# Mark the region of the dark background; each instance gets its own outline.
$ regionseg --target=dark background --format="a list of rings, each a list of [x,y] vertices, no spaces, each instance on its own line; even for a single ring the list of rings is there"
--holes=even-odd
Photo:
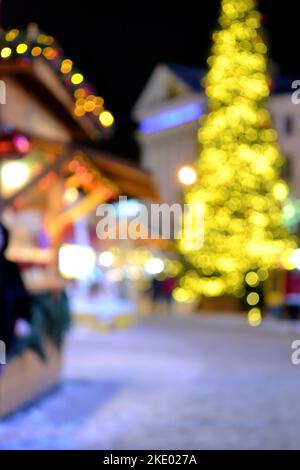
[[[2,0],[1,13],[1,23],[3,27],[24,27],[31,22],[36,22],[42,30],[56,37],[61,44],[66,55],[70,57],[89,80],[96,85],[99,94],[105,98],[107,108],[113,112],[117,123],[115,137],[108,145],[109,149],[121,155],[134,160],[138,158],[138,150],[132,138],[134,124],[130,119],[130,111],[157,62],[166,62],[197,67],[205,67],[211,43],[211,33],[217,25],[220,0],[203,0],[198,2],[197,9],[190,9],[188,14],[172,15],[160,14],[161,9],[146,3],[141,5],[142,14],[138,15],[138,11],[131,5],[133,13],[129,15],[103,15],[104,3],[97,0],[46,2],[31,0]],[[259,7],[264,19],[264,27],[268,37],[270,56],[283,74],[300,75],[300,8],[295,0],[274,1],[270,0],[260,0]],[[176,10],[174,3],[170,11]]]

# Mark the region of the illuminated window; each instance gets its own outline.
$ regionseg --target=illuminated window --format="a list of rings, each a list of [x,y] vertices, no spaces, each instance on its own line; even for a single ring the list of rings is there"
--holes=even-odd
[[[291,179],[293,167],[292,163],[292,159],[290,156],[284,155],[284,160],[283,165],[281,171],[282,178],[283,178],[288,181]]]
[[[290,116],[286,116],[284,120],[284,128],[285,134],[289,135],[293,134],[294,128],[294,122],[292,117]]]

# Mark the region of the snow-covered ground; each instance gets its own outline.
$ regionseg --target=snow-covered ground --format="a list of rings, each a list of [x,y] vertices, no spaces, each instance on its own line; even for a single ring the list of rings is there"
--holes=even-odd
[[[198,316],[185,317],[148,317],[141,320],[134,328],[101,334],[76,326],[71,333],[66,346],[65,367],[62,383],[59,388],[30,407],[0,423],[0,449],[211,449],[250,448],[268,449],[281,448],[300,448],[300,367],[291,364],[291,341],[300,337],[300,332],[291,332],[291,328],[251,328],[240,318],[221,316]]]
[[[136,309],[136,304],[132,301],[123,299],[111,292],[111,295],[103,294],[99,294],[92,296],[82,295],[82,292],[73,292],[69,296],[71,310],[75,314],[93,316],[100,321],[107,323],[113,323],[115,319],[122,315],[133,315]]]

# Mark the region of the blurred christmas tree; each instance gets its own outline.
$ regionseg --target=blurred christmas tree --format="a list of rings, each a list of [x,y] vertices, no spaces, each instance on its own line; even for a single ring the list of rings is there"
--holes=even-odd
[[[295,242],[291,240],[282,225],[282,206],[288,195],[288,187],[280,177],[280,169],[283,160],[276,142],[276,132],[272,129],[269,114],[265,106],[265,101],[269,94],[269,79],[267,73],[266,46],[260,34],[261,18],[254,0],[222,0],[219,32],[214,32],[212,54],[208,60],[209,70],[204,83],[208,102],[209,113],[203,118],[198,134],[200,157],[196,165],[198,177],[196,182],[186,193],[185,202],[193,205],[201,203],[204,209],[204,243],[202,249],[192,247],[191,234],[187,233],[179,243],[179,248],[185,258],[187,269],[181,280],[177,297],[183,300],[191,300],[201,294],[212,297],[228,294],[240,297],[245,296],[245,286],[255,287],[266,277],[268,270],[276,267],[282,253],[295,247]],[[259,303],[258,294],[248,297],[249,304],[253,306]]]

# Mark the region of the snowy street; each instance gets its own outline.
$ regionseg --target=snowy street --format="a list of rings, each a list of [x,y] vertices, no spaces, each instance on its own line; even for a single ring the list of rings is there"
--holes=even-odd
[[[69,335],[65,353],[65,370],[60,387],[30,407],[0,423],[0,449],[232,449],[245,449],[300,448],[299,424],[300,420],[299,394],[300,390],[300,368],[291,364],[291,342],[300,337],[300,332],[293,332],[279,328],[250,328],[243,318],[209,315],[187,317],[144,317],[131,329],[100,333],[76,326]]]

